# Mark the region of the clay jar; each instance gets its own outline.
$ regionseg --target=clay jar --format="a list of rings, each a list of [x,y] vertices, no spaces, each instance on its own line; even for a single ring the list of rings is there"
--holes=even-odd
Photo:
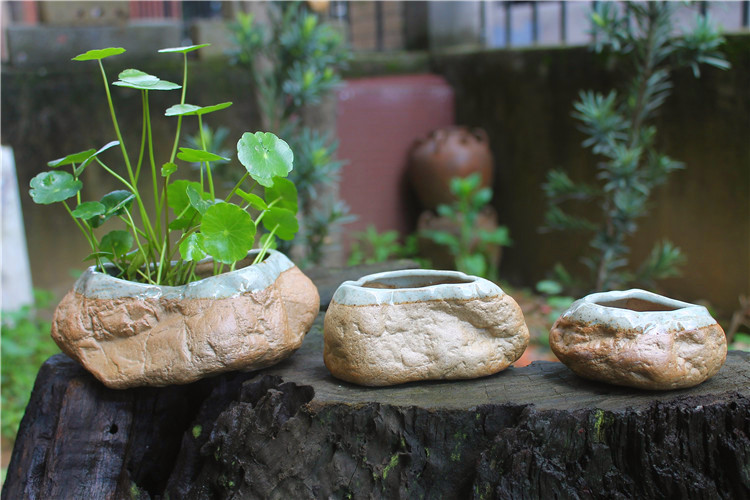
[[[330,372],[339,379],[367,386],[382,386],[414,381],[446,379],[466,379],[498,373],[522,356],[529,340],[529,333],[520,308],[514,300],[493,283],[485,279],[453,271],[419,270],[405,270],[373,274],[356,281],[345,281],[335,292],[324,319],[324,361]]]
[[[642,290],[627,290],[591,294],[575,302],[560,317],[553,326],[549,337],[551,349],[559,359],[580,376],[613,384],[639,388],[660,390],[692,387],[701,383],[716,374],[726,359],[727,345],[724,331],[710,315],[705,307],[672,299]]]
[[[79,362],[108,387],[118,389],[139,386],[159,386],[188,383],[207,376],[230,370],[254,370],[274,364],[291,355],[301,344],[319,310],[319,297],[316,286],[284,254],[272,250],[262,262],[249,266],[257,251],[252,251],[245,261],[237,263],[237,270],[180,286],[160,286],[126,281],[88,268],[56,309],[52,327],[52,337],[65,353]]]
[[[427,138],[416,141],[409,153],[409,178],[421,203],[425,208],[434,209],[440,204],[449,204],[456,200],[450,191],[450,180],[455,177],[466,177],[474,173],[481,173],[481,187],[491,187],[493,179],[493,159],[486,133],[481,129],[470,129],[463,127],[450,127],[433,131]]]

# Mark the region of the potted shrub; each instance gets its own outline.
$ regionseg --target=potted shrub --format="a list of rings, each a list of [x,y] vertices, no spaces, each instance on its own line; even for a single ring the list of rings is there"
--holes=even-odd
[[[196,119],[202,132],[202,116],[230,107],[231,102],[202,106],[186,103],[187,54],[206,45],[162,49],[158,52],[182,54],[185,67],[181,86],[135,69],[123,70],[113,85],[135,89],[142,94],[144,121],[137,162],[129,155],[121,133],[102,59],[126,52],[121,48],[96,49],[74,57],[74,61],[94,61],[99,65],[116,139],[101,148],[71,154],[48,163],[52,169],[32,178],[30,194],[37,204],[61,203],[88,241],[92,253],[86,258],[94,262],[60,303],[53,318],[52,335],[63,351],[81,363],[107,386],[115,388],[186,383],[221,371],[258,369],[283,359],[299,347],[320,306],[316,287],[288,258],[273,249],[276,238],[291,240],[297,231],[297,190],[286,177],[293,167],[293,154],[286,142],[267,132],[244,133],[237,143],[238,158],[247,171],[229,192],[221,197],[215,190],[210,164],[223,158],[205,149],[178,147],[183,119]],[[151,127],[149,92],[181,90],[181,100],[163,113],[176,121],[175,138],[166,162],[157,166]],[[87,168],[102,168],[123,186],[94,202],[81,199],[82,175]],[[174,178],[180,167],[177,162],[201,163],[200,182]],[[105,150],[119,148],[123,164],[119,170],[103,160]],[[139,186],[140,175],[146,175],[155,201],[147,203]],[[101,234],[101,225],[118,219],[125,227]]]

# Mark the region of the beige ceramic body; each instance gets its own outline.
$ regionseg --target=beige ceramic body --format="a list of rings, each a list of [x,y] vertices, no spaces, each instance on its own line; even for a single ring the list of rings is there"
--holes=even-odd
[[[261,263],[177,287],[142,284],[121,280],[89,268],[79,279],[57,308],[52,324],[52,336],[63,351],[78,361],[108,387],[159,386],[188,383],[213,374],[233,370],[253,370],[274,364],[291,355],[301,344],[319,309],[319,297],[316,286],[283,254],[272,250],[269,256]]]
[[[550,346],[557,357],[579,376],[614,384],[645,389],[662,390],[691,387],[701,383],[716,374],[726,359],[727,347],[724,331],[710,315],[705,307],[675,300],[645,291],[636,289],[592,294],[575,302],[554,324],[550,333]]]
[[[411,381],[473,378],[493,374],[506,368],[520,357],[528,344],[529,334],[520,308],[513,299],[488,280],[452,271],[406,270],[375,274],[343,283],[334,295],[324,320],[324,360],[328,369],[337,378],[362,385],[375,386],[393,385]]]

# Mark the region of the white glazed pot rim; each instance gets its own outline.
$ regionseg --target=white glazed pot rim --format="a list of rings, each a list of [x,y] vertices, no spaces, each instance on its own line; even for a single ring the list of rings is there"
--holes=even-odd
[[[504,291],[497,285],[486,279],[456,271],[420,269],[409,269],[405,270],[383,272],[364,276],[357,280],[344,281],[334,293],[332,300],[338,304],[354,306],[409,303],[437,300],[467,300],[505,295]],[[374,282],[391,286],[388,288],[372,288],[364,285]]]
[[[130,297],[173,300],[196,299],[221,299],[234,297],[245,293],[264,289],[273,284],[281,273],[295,266],[283,253],[269,249],[267,258],[255,265],[249,265],[240,269],[209,277],[180,286],[154,285],[134,282],[114,277],[96,270],[96,266],[91,266],[79,277],[74,286],[75,291],[90,298],[101,299],[112,299]],[[257,254],[260,250],[250,250],[248,256]],[[199,264],[213,261],[209,258],[199,261]]]
[[[628,329],[645,330],[657,325],[661,325],[671,330],[687,330],[710,326],[716,323],[704,306],[685,302],[663,296],[640,289],[630,289],[632,290],[603,292],[591,294],[573,303],[570,308],[560,317],[570,321],[594,324],[603,324],[622,329]],[[606,305],[618,302],[625,302],[631,299],[643,301],[662,306],[667,310],[640,311],[616,305]]]

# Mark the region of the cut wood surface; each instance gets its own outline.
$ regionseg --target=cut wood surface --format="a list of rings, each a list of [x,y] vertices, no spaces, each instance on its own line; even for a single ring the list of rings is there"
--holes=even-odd
[[[109,390],[63,354],[54,356],[42,367],[16,443],[3,490],[4,498],[360,498],[750,498],[750,353],[732,352],[718,375],[696,388],[664,392],[641,391],[582,380],[560,363],[540,362],[476,380],[415,383],[383,388],[360,387],[333,379],[322,363],[322,312],[296,355],[274,367],[256,373],[229,373],[184,386]],[[337,285],[330,275],[321,296],[330,295]]]

